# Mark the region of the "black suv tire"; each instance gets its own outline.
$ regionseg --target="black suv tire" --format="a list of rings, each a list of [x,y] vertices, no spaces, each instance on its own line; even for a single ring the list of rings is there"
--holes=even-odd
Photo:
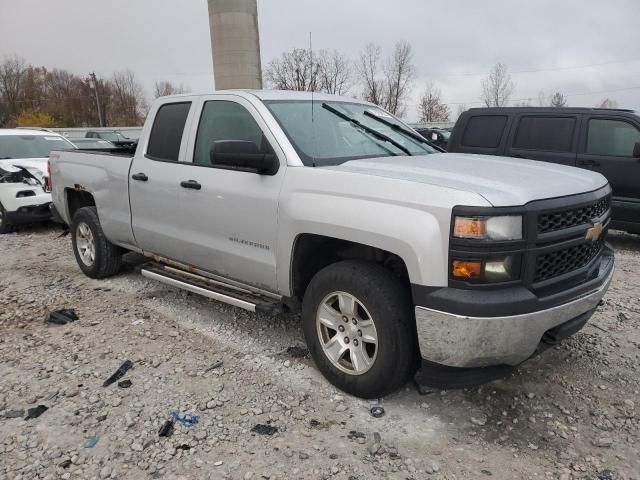
[[[115,275],[121,269],[123,250],[109,241],[104,234],[97,213],[96,207],[84,207],[77,210],[73,217],[71,227],[71,234],[74,254],[77,262],[84,274],[91,278],[100,279]],[[87,257],[83,258],[83,252],[88,244],[93,247],[93,260]]]

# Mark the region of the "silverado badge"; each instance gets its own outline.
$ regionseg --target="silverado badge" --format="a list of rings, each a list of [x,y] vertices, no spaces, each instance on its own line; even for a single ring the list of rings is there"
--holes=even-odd
[[[587,240],[591,240],[592,242],[596,242],[600,237],[603,231],[603,227],[601,223],[598,222],[593,225],[593,227],[589,228],[586,233],[585,238]]]

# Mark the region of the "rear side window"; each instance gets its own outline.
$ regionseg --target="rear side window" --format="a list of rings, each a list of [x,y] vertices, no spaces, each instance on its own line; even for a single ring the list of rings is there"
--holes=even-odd
[[[571,152],[576,121],[575,117],[545,117],[525,116],[520,119],[513,147],[520,149],[537,150],[553,152]]]
[[[499,146],[507,121],[507,116],[499,115],[486,115],[482,116],[475,116],[471,118],[467,124],[462,140],[461,145],[469,147],[495,148]]]
[[[640,131],[635,127],[627,122],[614,120],[602,119],[593,119],[589,121],[587,148],[587,153],[597,155],[620,156],[632,157],[634,146],[636,142],[640,142]]]
[[[162,105],[156,114],[151,132],[147,149],[147,155],[154,159],[169,161],[178,161],[182,138],[191,102],[183,102],[179,103],[170,103]]]

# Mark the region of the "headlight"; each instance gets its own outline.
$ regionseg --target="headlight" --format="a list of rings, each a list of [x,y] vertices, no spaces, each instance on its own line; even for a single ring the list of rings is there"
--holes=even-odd
[[[517,279],[519,268],[519,257],[509,256],[492,258],[484,260],[475,260],[471,261],[456,259],[452,260],[451,267],[451,274],[453,279],[476,283],[488,283],[507,282]]]
[[[460,217],[458,216],[454,218],[454,227],[453,236],[457,238],[466,239],[491,240],[498,241],[519,240],[523,238],[523,221],[522,216],[496,216]]]

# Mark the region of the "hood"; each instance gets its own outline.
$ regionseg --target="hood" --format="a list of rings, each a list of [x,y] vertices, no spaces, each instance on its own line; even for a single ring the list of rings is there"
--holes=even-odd
[[[40,180],[41,180],[47,171],[47,158],[30,158],[26,159],[8,159],[0,160],[0,169],[10,172],[15,172],[20,169],[15,167],[19,167],[26,168],[29,172]]]
[[[422,156],[399,156],[349,161],[337,166],[321,167],[341,171],[371,175],[440,186],[467,192],[475,192],[483,197],[494,206],[519,206],[535,200],[578,194],[599,189],[607,184],[607,180],[598,173],[573,167],[531,160],[492,156],[468,154],[439,153]]]

